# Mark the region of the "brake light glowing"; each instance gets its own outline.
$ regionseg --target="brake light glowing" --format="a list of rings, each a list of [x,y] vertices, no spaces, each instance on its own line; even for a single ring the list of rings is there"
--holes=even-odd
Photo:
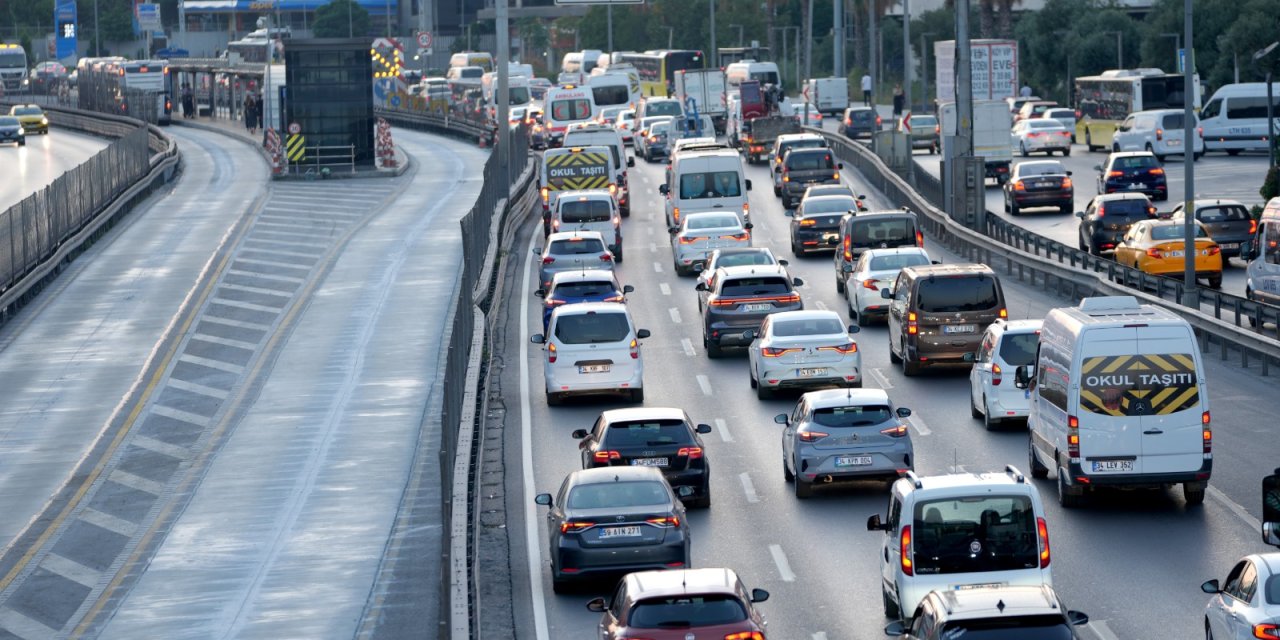
[[[1148,170],[1148,173],[1152,175],[1164,175],[1165,171],[1161,168],[1153,168]]]
[[[1154,247],[1147,249],[1146,256],[1156,259],[1162,259],[1164,256],[1163,251],[1159,248]]]
[[[829,434],[825,432],[813,431],[803,431],[797,433],[797,437],[803,442],[810,443],[820,440],[828,436]]]
[[[802,349],[796,348],[765,347],[761,350],[761,354],[765,357],[773,358],[780,357],[788,353],[800,351]]]
[[[1022,181],[1018,180],[1012,182],[1012,189],[1015,191],[1025,191],[1026,188]]]
[[[1067,177],[1062,179],[1061,185],[1064,189],[1073,187],[1073,183],[1071,178]]]
[[[549,188],[545,186],[541,188],[541,195],[544,203],[548,202],[549,198]]]
[[[1037,529],[1040,545],[1040,550],[1039,557],[1041,570],[1046,568],[1050,565],[1051,557],[1050,546],[1046,520],[1042,517],[1037,517]]]
[[[679,244],[692,244],[698,241],[704,239],[699,237],[685,236],[679,238]]]
[[[1253,626],[1253,637],[1262,640],[1280,640],[1280,625],[1269,623],[1261,623]]]
[[[1220,246],[1216,245],[1213,245],[1207,248],[1207,255],[1211,256],[1220,254],[1221,250]]]
[[[747,240],[749,236],[748,232],[744,231],[744,232],[737,234],[731,235],[721,236],[721,239],[730,240],[740,241]]]
[[[570,533],[575,533],[580,532],[595,526],[595,522],[581,521],[575,521],[571,522],[562,522],[560,528],[561,534]]]
[[[611,253],[606,252],[599,256],[600,261],[607,262],[611,263],[613,261],[613,257]]]
[[[844,260],[848,262],[852,261],[851,244],[851,237],[846,235],[843,244],[843,248]]]
[[[555,363],[557,359],[557,349],[554,343],[548,343],[548,362]]]
[[[645,521],[650,524],[661,527],[678,527],[680,523],[679,517],[670,516],[668,517],[660,517],[650,518]]]
[[[547,264],[551,264],[555,262],[555,258],[550,256],[549,256],[542,258],[542,264],[547,265]]]
[[[833,351],[842,354],[856,353],[858,350],[856,342],[850,342],[842,345],[827,346],[819,347],[818,350],[823,351]]]
[[[594,461],[608,464],[612,460],[621,460],[620,452],[615,450],[602,450],[594,452],[593,456]]]
[[[1113,170],[1108,172],[1108,178],[1114,178],[1123,177],[1124,172],[1119,170]]]
[[[840,178],[840,176],[838,172],[834,172],[836,173],[833,173],[833,179],[835,180],[839,180]]]
[[[724,640],[765,640],[765,636],[761,632],[755,631],[745,631],[741,632],[731,633],[725,636],[724,635]]]
[[[874,279],[867,279],[862,282],[863,288],[868,290],[875,291],[879,291],[878,281]]]
[[[638,341],[636,339],[632,339],[629,346],[630,352],[630,357],[633,359],[639,359],[638,345]]]
[[[991,382],[993,386],[999,386],[1002,381],[1002,369],[999,364],[993,363],[991,372],[992,374]]]
[[[1251,235],[1256,234],[1257,230],[1257,224],[1258,226],[1257,220],[1250,220],[1250,228],[1249,232]]]
[[[906,425],[900,425],[883,429],[880,432],[881,434],[896,438],[904,437],[908,435],[908,429]]]
[[[1099,218],[1104,217],[1105,213],[1105,206],[1099,205],[1096,211],[1096,216]]]
[[[1155,133],[1156,135],[1156,140],[1158,141],[1163,140],[1163,137],[1164,133],[1162,129],[1157,129]]]
[[[900,554],[901,568],[904,574],[908,576],[914,575],[913,564],[911,557],[911,526],[907,525],[903,527],[900,538]]]
[[[914,312],[908,312],[907,334],[914,335],[918,334],[919,329],[918,324],[918,315]]]
[[[700,447],[682,447],[677,452],[677,457],[687,457],[692,460],[695,459],[701,459],[703,456],[703,449]]]
[[[916,237],[916,244],[920,247],[924,247],[924,242],[923,235],[921,231],[917,230],[915,235]]]
[[[1078,462],[1080,454],[1080,439],[1078,431],[1078,418],[1074,416],[1068,416],[1068,454],[1072,461]]]
[[[998,317],[1001,319],[1007,319],[1008,317],[1008,313],[1006,308],[1001,308],[998,313]]]

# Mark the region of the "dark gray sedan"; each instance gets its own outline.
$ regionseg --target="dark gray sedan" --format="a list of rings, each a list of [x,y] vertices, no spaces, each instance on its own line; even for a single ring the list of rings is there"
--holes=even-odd
[[[536,504],[550,507],[546,517],[550,550],[553,587],[556,593],[563,593],[572,581],[599,577],[613,577],[636,571],[690,567],[690,536],[683,505],[658,468],[645,466],[612,466],[575,471],[567,476],[556,496],[544,493],[535,497]]]
[[[1239,257],[1242,243],[1251,240],[1257,229],[1257,224],[1246,206],[1238,201],[1215,199],[1194,200],[1196,219],[1202,224],[1209,235],[1218,245],[1224,258]],[[1170,218],[1181,221],[1185,219],[1184,203],[1179,203],[1174,208]]]
[[[15,117],[7,116],[0,116],[0,143],[13,142],[20,146],[25,146],[25,131],[19,120]]]

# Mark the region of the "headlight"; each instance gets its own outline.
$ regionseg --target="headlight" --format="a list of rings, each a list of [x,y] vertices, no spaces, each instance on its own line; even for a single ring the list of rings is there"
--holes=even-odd
[[[42,125],[48,125],[48,121],[47,117],[42,117],[41,122]]]
[[[21,127],[19,127],[18,131],[18,135],[20,136],[25,135],[25,129]]]

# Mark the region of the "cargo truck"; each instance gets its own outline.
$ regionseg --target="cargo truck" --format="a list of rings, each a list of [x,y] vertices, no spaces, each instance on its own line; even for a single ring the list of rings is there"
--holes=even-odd
[[[724,133],[728,111],[726,77],[725,72],[720,69],[712,68],[708,69],[688,69],[676,71],[674,80],[675,94],[688,113],[696,110],[697,114],[710,115],[718,135]]]
[[[973,123],[969,132],[972,137],[975,157],[983,157],[986,168],[986,178],[995,180],[1001,186],[1009,179],[1012,156],[1011,116],[1007,104],[1002,100],[993,101],[987,100],[981,101],[975,100],[973,104]],[[957,135],[958,129],[956,102],[945,102],[939,105],[940,123],[944,157],[951,157],[947,147],[949,137]]]

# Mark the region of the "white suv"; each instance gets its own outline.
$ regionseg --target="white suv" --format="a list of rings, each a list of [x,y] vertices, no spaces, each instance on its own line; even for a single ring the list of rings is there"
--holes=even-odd
[[[1183,154],[1186,147],[1184,139],[1185,130],[1184,111],[1180,109],[1161,109],[1134,113],[1128,116],[1117,129],[1113,138],[1112,151],[1146,151],[1154,154],[1159,161],[1163,162],[1166,156],[1172,154]],[[1204,142],[1198,119],[1194,120],[1192,128],[1196,133],[1193,137],[1192,151],[1194,159],[1199,159],[1204,153]]]
[[[885,616],[891,619],[911,616],[921,601],[930,591],[965,589],[984,586],[1051,585],[1049,537],[1044,508],[1037,489],[1016,469],[1008,465],[1003,473],[963,473],[925,477],[908,472],[892,485],[886,521],[878,514],[868,517],[867,530],[883,532],[881,560],[882,592]]]
[[[987,328],[970,374],[970,400],[972,417],[982,420],[988,431],[1007,421],[1025,420],[1030,412],[1029,391],[1014,386],[1013,379],[1017,367],[1034,365],[1042,320],[996,320]]]
[[[643,361],[641,357],[639,340],[649,338],[650,331],[636,328],[625,304],[612,302],[592,302],[565,305],[554,309],[548,324],[548,333],[531,335],[531,342],[544,345],[544,374],[547,405],[557,405],[569,394],[621,394],[638,403],[643,401]]]

